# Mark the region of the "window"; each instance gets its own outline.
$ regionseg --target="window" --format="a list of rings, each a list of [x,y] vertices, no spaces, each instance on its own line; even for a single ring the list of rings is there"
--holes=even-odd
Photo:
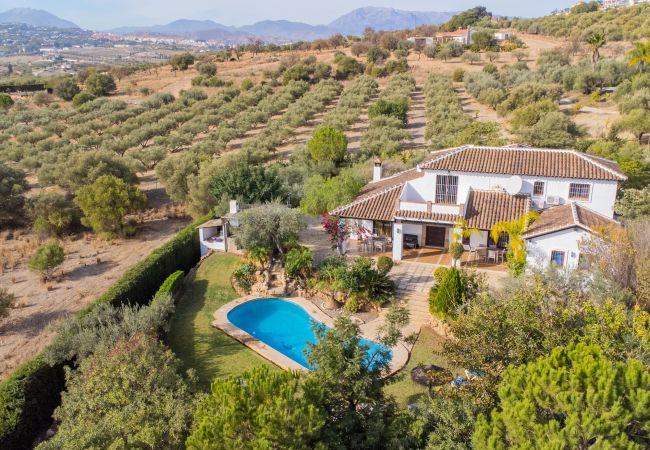
[[[565,261],[565,252],[563,251],[552,251],[551,256],[551,263],[556,265],[559,267],[564,267]]]
[[[458,176],[446,175],[437,175],[436,180],[436,203],[449,204],[456,204],[457,200],[458,180]]]
[[[374,234],[378,236],[383,236],[392,237],[392,223],[388,222],[384,222],[377,221],[373,222],[373,226]]]
[[[578,200],[590,200],[590,185],[585,183],[570,183],[569,190],[569,199]]]
[[[535,181],[533,187],[533,196],[539,197],[544,196],[545,184],[545,182],[541,181]]]
[[[506,249],[508,247],[509,239],[509,235],[506,233],[502,233],[500,234],[498,242],[495,242],[492,237],[490,232],[488,235],[488,242],[490,246],[495,246],[502,249]]]

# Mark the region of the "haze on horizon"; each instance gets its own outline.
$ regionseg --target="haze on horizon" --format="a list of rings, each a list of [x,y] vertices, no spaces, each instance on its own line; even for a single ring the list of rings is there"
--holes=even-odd
[[[182,2],[175,0],[56,0],[0,0],[0,11],[18,7],[26,7],[46,10],[62,18],[76,23],[83,28],[97,30],[105,30],[121,26],[164,24],[179,19],[213,20],[219,23],[238,26],[250,24],[263,20],[288,20],[315,24],[326,24],[356,8],[367,6],[391,7],[404,10],[429,11],[459,11],[482,4],[495,14],[510,16],[530,17],[546,15],[556,8],[564,8],[571,5],[571,0],[550,0],[546,2],[524,2],[516,0],[458,0],[454,1],[432,0],[392,0],[331,0],[314,7],[313,3],[300,0],[267,1],[261,0],[240,0],[234,3],[223,0],[186,0]]]

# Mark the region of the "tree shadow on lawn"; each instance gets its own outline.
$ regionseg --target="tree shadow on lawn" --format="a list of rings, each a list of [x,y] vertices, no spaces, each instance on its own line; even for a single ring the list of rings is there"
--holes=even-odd
[[[178,303],[169,335],[169,342],[172,349],[183,362],[185,369],[194,369],[197,374],[200,387],[207,391],[214,378],[240,374],[257,366],[269,363],[254,352],[211,325],[214,312],[223,305],[238,297],[231,287],[209,282],[204,279],[195,279],[187,281],[187,290]]]

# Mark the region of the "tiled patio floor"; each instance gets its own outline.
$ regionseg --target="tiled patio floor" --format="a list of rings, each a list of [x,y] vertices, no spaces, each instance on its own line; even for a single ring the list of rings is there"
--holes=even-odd
[[[433,267],[427,265],[404,262],[394,266],[390,273],[390,277],[394,281],[398,291],[403,291],[414,292],[427,295],[430,289],[434,284],[434,280],[432,276]]]

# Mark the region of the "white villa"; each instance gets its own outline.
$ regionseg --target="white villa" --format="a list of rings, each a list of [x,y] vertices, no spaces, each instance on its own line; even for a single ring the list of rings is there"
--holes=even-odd
[[[377,236],[386,236],[392,247],[393,260],[400,261],[405,255],[405,248],[426,247],[448,249],[453,237],[455,225],[463,218],[468,228],[480,230],[462,241],[466,250],[506,248],[508,236],[504,235],[498,242],[493,242],[489,232],[497,222],[514,220],[532,210],[541,212],[540,218],[529,226],[523,235],[528,253],[528,264],[546,266],[552,262],[564,268],[576,267],[580,256],[579,242],[600,227],[619,223],[614,220],[614,205],[619,184],[627,179],[615,162],[573,150],[531,148],[526,146],[513,145],[502,147],[465,146],[435,152],[415,168],[383,179],[381,161],[375,163],[373,180],[353,202],[333,210],[331,214],[345,219]]]

